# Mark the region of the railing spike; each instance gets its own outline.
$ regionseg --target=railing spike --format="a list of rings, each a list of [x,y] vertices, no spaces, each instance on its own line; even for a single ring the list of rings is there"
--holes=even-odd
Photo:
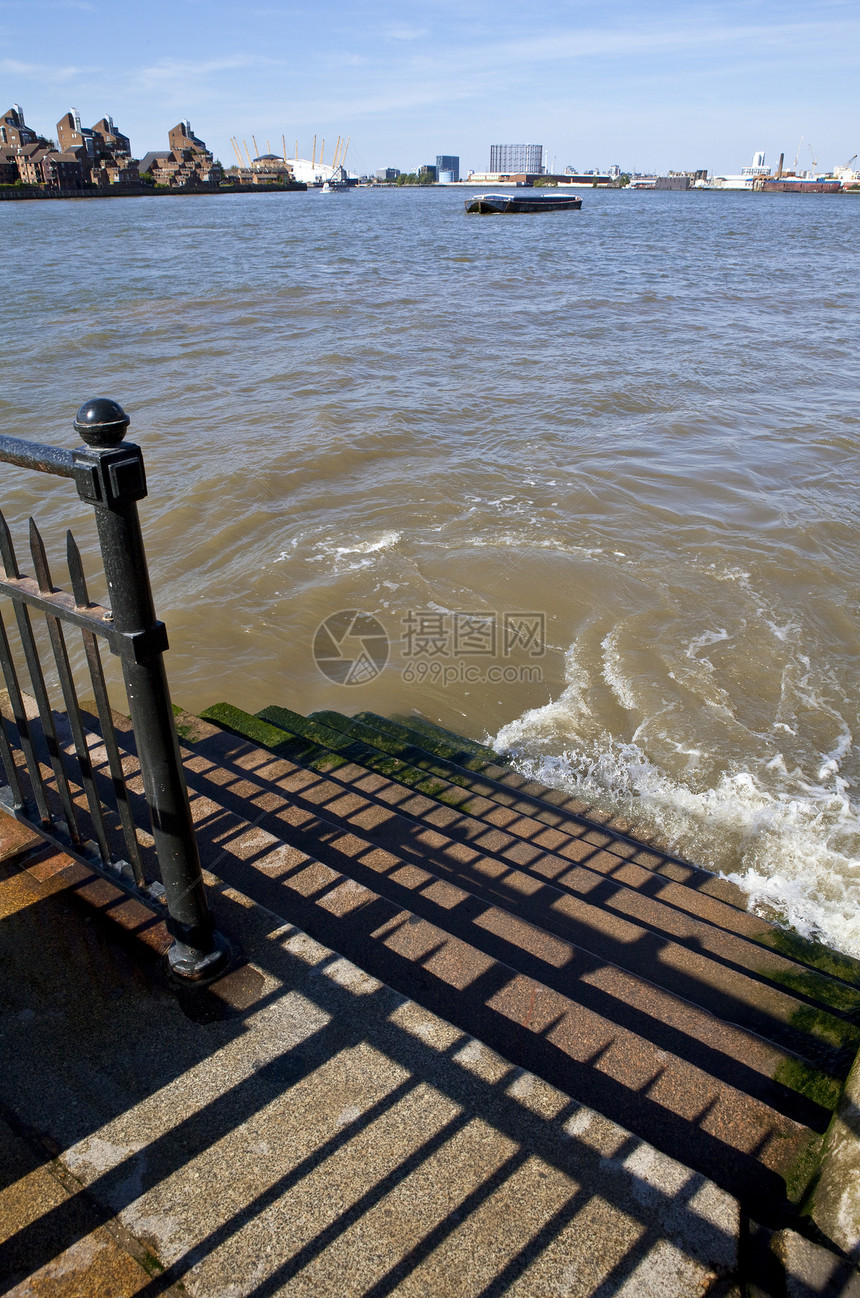
[[[90,603],[86,581],[79,549],[71,530],[67,530],[67,562],[74,596],[77,608],[80,609],[88,607]]]
[[[6,578],[16,579],[20,577],[20,573],[18,567],[10,532],[4,516],[0,511],[0,557],[2,561]]]
[[[31,516],[29,522],[29,531],[30,549],[39,588],[42,594],[51,594],[54,589],[43,539],[34,520]]]

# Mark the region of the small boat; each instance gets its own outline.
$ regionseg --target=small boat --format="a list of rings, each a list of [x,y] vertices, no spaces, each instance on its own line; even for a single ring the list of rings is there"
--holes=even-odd
[[[581,209],[582,199],[576,196],[530,190],[526,194],[522,189],[510,194],[490,194],[478,195],[464,201],[467,213],[493,214],[498,213],[528,213],[552,211],[577,210]]]
[[[321,189],[321,193],[349,192],[350,186],[348,182],[348,175],[343,167],[334,168],[330,178],[323,185]]]

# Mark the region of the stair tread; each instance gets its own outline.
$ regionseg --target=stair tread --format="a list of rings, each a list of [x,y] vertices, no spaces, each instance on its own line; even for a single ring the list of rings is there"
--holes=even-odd
[[[535,886],[545,882],[579,898],[584,897],[664,935],[709,952],[758,976],[779,980],[804,996],[814,998],[838,1011],[860,1011],[860,992],[797,964],[759,941],[773,929],[765,921],[648,871],[632,858],[614,856],[611,851],[591,841],[588,833],[578,839],[521,818],[503,828],[448,806],[436,807],[430,798],[423,799],[392,777],[369,775],[349,783],[410,817],[468,844],[470,851],[499,858],[509,869],[523,871],[533,878]],[[451,869],[452,848],[439,841],[437,849],[448,853],[443,865]],[[567,897],[560,906],[569,916],[576,905]],[[345,781],[342,769],[333,778]],[[493,817],[498,809],[489,804]]]
[[[369,843],[342,842],[325,862],[314,851],[331,834],[331,826],[310,813],[315,836],[295,804],[289,763],[230,735],[197,743],[187,766],[191,790],[227,809],[216,867],[219,875],[377,975],[416,996],[431,992],[431,1007],[444,1006],[446,1016],[577,1097],[630,1126],[645,1120],[678,1133],[677,1123],[694,1124],[700,1138],[706,1138],[708,1175],[716,1173],[719,1158],[753,1160],[774,1172],[789,1175],[820,1137],[755,1095],[725,1081],[595,1008],[613,1003],[623,1009],[648,993],[642,980],[605,962],[586,961],[588,976],[576,979],[585,994],[582,1002],[502,958],[532,926],[517,929],[516,918],[486,907],[453,932],[445,897],[429,898],[404,881],[387,896],[380,887],[398,870],[415,870],[413,863],[387,859]],[[769,1047],[730,1026],[713,1022],[714,1050],[734,1048],[750,1079],[753,1055],[762,1067]],[[675,1017],[674,1032],[705,1031],[708,1016],[663,992],[651,1009]],[[240,807],[259,806],[262,797],[269,808],[253,826],[240,814]],[[276,788],[285,794],[281,805],[271,796]],[[648,1016],[645,1000],[636,1012]]]
[[[477,900],[507,913],[511,924],[514,917],[555,951],[565,942],[594,958],[626,967],[632,976],[643,977],[655,995],[657,983],[692,1005],[696,992],[737,1019],[748,1018],[762,1034],[781,1035],[788,1051],[811,1059],[828,1055],[835,1042],[849,1031],[848,1024],[799,1000],[792,991],[750,979],[747,974],[678,946],[674,941],[645,932],[622,915],[607,918],[575,897],[564,898],[546,881],[538,881],[539,888],[567,904],[550,917],[555,922],[550,930],[536,922],[527,894],[510,889],[493,894],[479,888],[486,880],[467,865],[452,860],[439,869],[429,854],[425,835],[416,835],[412,826],[409,837],[398,842],[380,836],[375,814],[382,810],[354,794],[356,784],[367,778],[360,769],[342,765],[334,776],[324,776],[281,758],[277,768],[278,783],[294,805],[292,815],[298,827],[318,817],[328,838],[317,850],[340,868],[349,869],[350,859],[387,853],[392,876],[407,854],[406,870],[418,871],[413,882],[402,886],[448,889],[449,923],[457,907]],[[641,969],[629,968],[638,941],[641,945]],[[342,847],[332,847],[331,832],[341,829]],[[478,858],[490,867],[493,858]],[[804,1026],[796,1027],[792,1022],[799,1018]],[[714,1009],[703,1011],[713,1017]]]

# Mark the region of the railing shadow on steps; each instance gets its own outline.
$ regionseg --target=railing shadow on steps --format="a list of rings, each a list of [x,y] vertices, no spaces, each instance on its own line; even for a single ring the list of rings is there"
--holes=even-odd
[[[702,1020],[737,1019],[744,1008],[728,986],[703,1017],[690,1006],[690,1021],[660,1021],[661,988],[649,983],[657,1001],[648,1012],[617,979],[625,965],[632,979],[654,977],[663,949],[674,945],[671,935],[643,927],[640,944],[614,939],[588,950],[581,925],[572,918],[560,928],[573,956],[558,963],[553,949],[523,950],[517,934],[488,923],[491,913],[517,924],[518,895],[496,879],[489,893],[453,903],[436,884],[427,889],[406,877],[420,856],[432,872],[420,821],[406,827],[381,784],[375,793],[361,792],[379,828],[371,830],[358,807],[345,815],[341,804],[358,777],[347,765],[328,779],[203,723],[204,734],[189,741],[185,764],[203,865],[225,884],[308,933],[382,981],[500,1053],[720,1185],[761,1216],[764,1203],[775,1222],[793,1215],[791,1199],[802,1189],[803,1175],[787,1197],[784,1176],[816,1146],[830,1118],[830,1106],[781,1084],[738,1050],[735,1027],[726,1041],[700,1039]],[[822,1039],[774,1019],[765,1010],[755,1026],[765,1037],[785,1035],[787,1047],[819,1059],[822,1084],[843,1074],[849,1061],[832,1057]],[[118,737],[125,758],[135,760],[134,734],[126,726]],[[828,1025],[831,1014],[812,996],[808,1009]],[[464,872],[446,872],[454,891],[468,883]],[[635,1036],[642,1046],[638,1060],[627,1053]],[[531,906],[519,913],[534,934]],[[388,832],[398,820],[397,846]]]
[[[215,929],[205,890],[181,761],[163,656],[168,641],[164,624],[156,618],[137,506],[148,491],[141,448],[124,440],[130,419],[116,402],[100,397],[80,406],[73,427],[85,444],[70,450],[0,435],[0,462],[74,480],[80,499],[93,507],[111,608],[90,601],[79,550],[71,531],[66,535],[70,593],[54,586],[43,538],[31,517],[29,538],[34,577],[21,572],[8,525],[0,513],[0,591],[13,605],[18,637],[14,645],[0,616],[0,659],[7,695],[0,724],[0,756],[5,774],[0,804],[18,820],[164,917],[174,940],[166,956],[173,976],[198,981],[215,977],[229,961],[228,944]],[[144,815],[135,818],[118,742],[98,641],[120,660],[129,710],[136,737],[145,798]],[[63,627],[79,630],[98,716],[96,729],[85,726]],[[44,615],[50,647],[46,669],[30,612]],[[111,779],[97,788],[93,773],[95,744],[103,748]],[[60,698],[53,703],[48,680],[58,686]]]

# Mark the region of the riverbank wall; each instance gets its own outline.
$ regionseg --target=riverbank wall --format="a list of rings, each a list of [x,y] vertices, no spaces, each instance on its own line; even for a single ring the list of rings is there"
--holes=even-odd
[[[306,192],[308,186],[300,181],[287,185],[270,186],[242,185],[211,187],[204,186],[188,189],[158,188],[146,185],[113,185],[106,189],[50,189],[38,186],[12,186],[0,187],[0,201],[67,199],[91,199],[152,196],[159,197],[211,196],[241,193],[263,193]]]

